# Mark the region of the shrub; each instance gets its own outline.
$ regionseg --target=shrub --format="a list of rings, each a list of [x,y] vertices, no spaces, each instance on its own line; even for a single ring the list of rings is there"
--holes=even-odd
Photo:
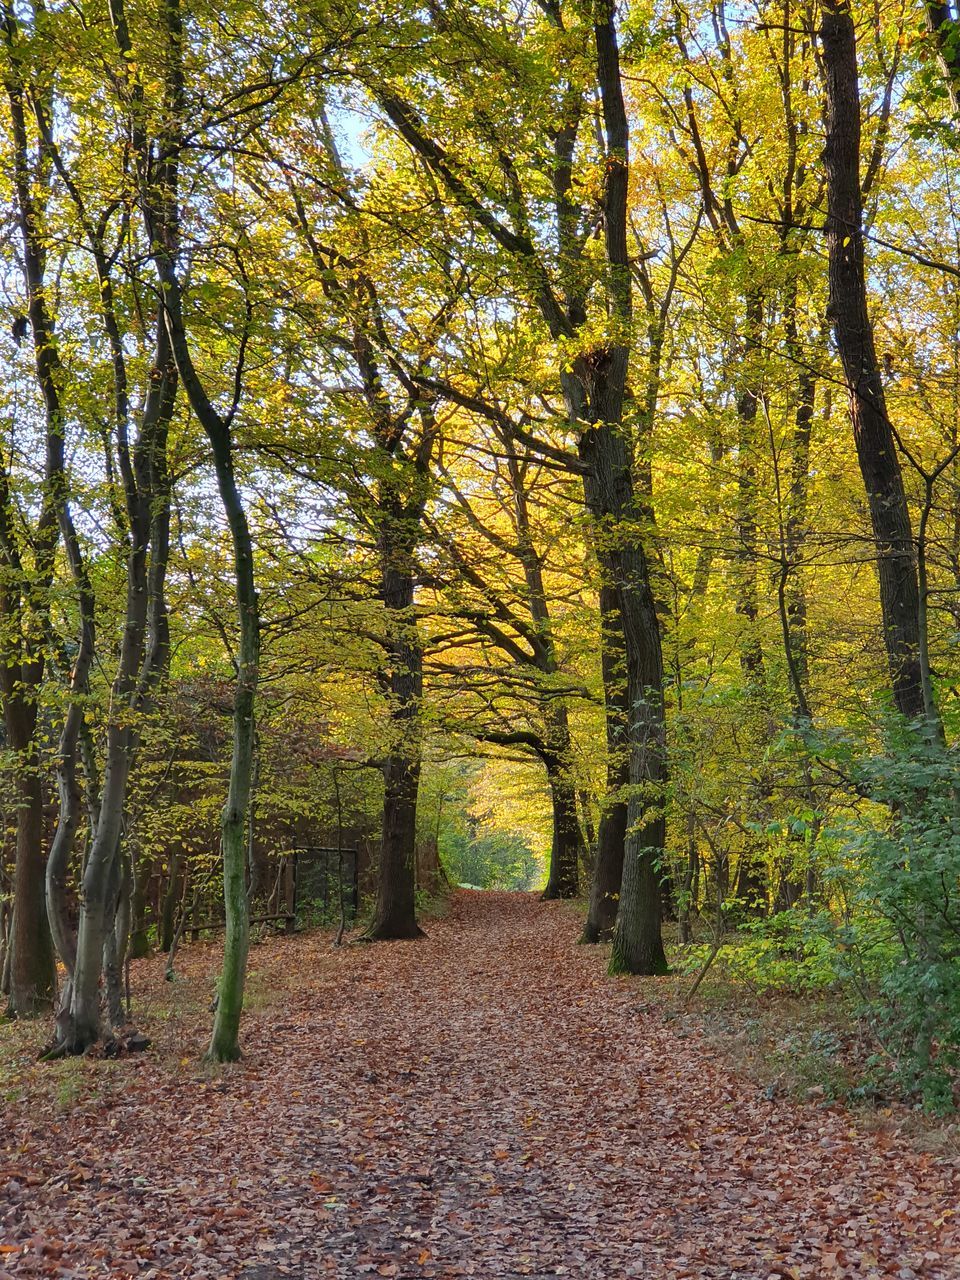
[[[729,942],[718,962],[733,981],[743,983],[758,993],[772,991],[800,994],[826,987],[836,982],[838,977],[829,921],[825,916],[810,917],[798,909],[780,912],[769,918],[746,922]],[[676,966],[682,972],[694,972],[704,963],[712,948],[706,945],[684,947]]]
[[[858,768],[861,787],[877,804],[849,828],[839,845],[842,857],[830,878],[843,894],[847,907],[843,924],[834,931],[839,971],[855,982],[865,1000],[874,1029],[904,1087],[920,1096],[928,1108],[941,1111],[954,1105],[953,1089],[960,1057],[960,774],[952,753],[935,745],[913,741],[886,755],[869,759]]]

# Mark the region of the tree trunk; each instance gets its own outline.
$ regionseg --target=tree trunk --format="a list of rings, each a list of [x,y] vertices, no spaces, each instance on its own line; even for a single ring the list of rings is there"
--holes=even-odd
[[[234,1061],[240,1057],[239,1036],[249,944],[249,901],[247,890],[248,817],[254,781],[256,733],[255,709],[260,657],[260,620],[251,532],[233,467],[233,446],[229,427],[213,407],[193,367],[183,322],[178,281],[168,259],[160,259],[168,328],[180,378],[211,444],[219,491],[229,527],[234,555],[235,595],[239,632],[233,714],[233,743],[227,800],[221,818],[225,920],[224,954],[208,1059],[219,1062]],[[180,28],[178,14],[175,21],[178,49]]]
[[[184,886],[182,871],[182,858],[178,849],[170,853],[166,890],[163,899],[160,922],[160,948],[164,953],[169,952],[173,944],[176,922],[177,908],[183,896]]]
[[[550,866],[547,884],[542,895],[544,901],[576,897],[579,886],[579,867],[583,852],[583,838],[578,817],[575,786],[567,771],[563,757],[550,751],[545,758],[545,762],[552,803],[553,829]]]
[[[689,944],[693,939],[692,917],[697,909],[699,862],[699,851],[696,832],[696,816],[693,812],[687,814],[687,853],[678,921],[678,936],[680,944]]]
[[[379,873],[375,917],[365,935],[374,940],[418,938],[422,933],[416,921],[415,879],[416,813],[421,761],[395,753],[390,755],[384,770],[385,787]]]
[[[44,219],[48,187],[40,174],[27,124],[31,118],[30,75],[25,57],[30,41],[24,39],[13,6],[6,5],[2,23],[4,51],[3,79],[10,111],[10,145],[14,194],[13,215],[20,231],[23,271],[37,385],[43,402],[45,429],[45,457],[42,502],[35,524],[24,540],[12,517],[6,466],[0,468],[0,522],[4,528],[0,556],[4,571],[0,611],[6,631],[0,643],[0,681],[9,746],[19,753],[18,809],[14,892],[15,906],[9,953],[11,1011],[26,1016],[51,1005],[56,980],[52,943],[44,911],[44,872],[42,790],[37,767],[36,698],[45,670],[43,647],[50,615],[49,590],[53,580],[60,523],[65,505],[65,422],[62,406],[62,371],[46,279],[48,244]],[[21,542],[33,550],[32,573],[22,559]]]
[[[208,1057],[217,1062],[235,1061],[240,1057],[239,1036],[249,942],[249,903],[246,884],[247,816],[253,770],[254,738],[254,713],[259,644],[255,597],[249,605],[240,602],[249,594],[238,573],[237,598],[241,615],[247,608],[252,616],[241,635],[241,658],[234,699],[234,742],[227,802],[222,814],[221,829],[225,915],[225,934],[223,962],[218,984],[217,1004]],[[246,558],[253,559],[249,541]],[[253,584],[251,571],[248,576],[251,592]]]
[[[144,958],[150,954],[150,945],[147,920],[147,891],[153,865],[143,863],[142,855],[132,862],[133,886],[131,904],[131,922],[129,948],[130,959]]]
[[[940,3],[936,0],[925,0],[924,9],[926,27],[933,37],[941,69],[953,112],[960,113],[960,49],[957,38],[958,22],[955,2]]]
[[[778,913],[792,909],[803,896],[805,888],[803,878],[798,878],[791,868],[780,868],[773,908],[774,913]]]
[[[577,793],[577,800],[584,843],[582,854],[582,871],[588,883],[592,883],[596,863],[597,841],[597,835],[592,808],[591,797],[587,790],[581,787]]]
[[[131,759],[130,728],[116,721],[107,729],[108,743],[100,816],[84,869],[70,1020],[71,1030],[67,1047],[72,1053],[81,1053],[100,1037],[100,989],[104,952],[108,935],[112,931],[117,904],[119,846],[122,836],[122,819]],[[117,709],[126,709],[125,691],[116,689],[121,682],[119,675],[114,687]],[[136,626],[128,622],[124,637],[131,636]],[[138,654],[134,669],[140,664]]]
[[[249,941],[249,902],[246,883],[249,809],[253,785],[256,729],[255,709],[260,657],[260,618],[251,532],[234,467],[233,413],[224,418],[213,403],[195,367],[183,313],[182,287],[176,266],[180,235],[178,200],[178,157],[185,112],[183,56],[184,34],[179,0],[167,0],[163,12],[168,60],[166,89],[169,107],[157,149],[166,159],[158,166],[154,164],[154,144],[143,135],[138,121],[133,124],[139,169],[141,207],[161,290],[163,319],[178,377],[211,447],[217,484],[231,539],[239,641],[237,650],[233,713],[233,744],[227,798],[221,818],[225,920],[224,953],[208,1059],[231,1062],[240,1056],[239,1035]],[[114,8],[114,31],[120,51],[128,60],[133,50],[120,0]]]
[[[35,761],[21,753],[18,760],[16,781],[18,802],[16,828],[16,857],[14,873],[14,910],[11,945],[9,1007],[16,1017],[31,1017],[52,1008],[56,985],[56,977],[53,946],[46,915],[44,887],[45,879],[43,798],[41,778]]]
[[[388,673],[385,678],[390,707],[391,745],[384,768],[385,787],[379,873],[374,917],[364,936],[372,940],[418,938],[422,933],[417,924],[415,892],[416,813],[420,773],[419,720],[422,691],[422,652],[414,609],[414,578],[411,564],[412,548],[396,545],[399,509],[391,510],[393,496],[387,495],[383,502],[386,512],[381,523],[382,596],[387,622]]]
[[[128,507],[127,589],[124,630],[111,700],[112,714],[107,726],[107,747],[102,792],[89,854],[84,868],[71,1006],[64,1049],[73,1053],[83,1052],[100,1034],[100,988],[105,954],[118,953],[121,965],[127,946],[129,892],[124,895],[124,920],[115,948],[106,945],[117,924],[120,848],[128,784],[139,738],[130,721],[131,712],[142,710],[152,686],[164,669],[165,653],[155,634],[147,646],[148,628],[155,633],[158,623],[156,609],[158,593],[161,607],[165,563],[158,548],[153,548],[155,565],[147,572],[154,493],[145,456],[136,479],[130,472]],[[144,408],[140,437],[147,457],[164,446],[176,385],[171,366],[171,350],[163,329],[163,316],[159,314],[156,368],[163,372],[152,384]]]
[[[598,831],[598,853],[591,885],[587,917],[580,941],[589,944],[610,941],[613,937],[620,897],[629,808],[624,800],[606,804],[602,814]],[[621,781],[626,784],[625,776]]]
[[[567,707],[563,701],[548,698],[543,715],[544,725],[543,736],[545,749],[540,754],[547,772],[553,811],[553,833],[548,881],[542,896],[546,900],[575,897],[579,890],[580,862],[586,860],[587,854],[577,810],[576,786],[572,770],[572,750]],[[559,674],[559,670],[548,597],[544,581],[542,557],[537,553],[528,502],[528,493],[514,442],[507,433],[503,441],[512,484],[518,548],[527,590],[527,601],[535,631],[532,653],[534,666],[548,678]]]
[[[132,883],[129,858],[122,849],[118,849],[111,876],[110,897],[112,927],[108,928],[104,944],[103,963],[103,977],[106,1009],[110,1026],[116,1031],[127,1022],[124,1006],[124,971],[128,948]]]
[[[826,85],[826,142],[824,158],[827,179],[829,278],[829,312],[850,398],[850,410],[858,459],[868,501],[876,548],[885,649],[895,704],[900,713],[911,722],[921,718],[924,708],[919,657],[919,594],[910,517],[895,440],[888,415],[867,300],[864,259],[863,214],[860,175],[861,117],[855,30],[852,15],[842,0],[824,0],[820,32]]]
[[[98,825],[99,793],[93,779],[92,745],[85,735],[83,695],[87,692],[89,671],[95,654],[95,608],[92,593],[81,562],[72,554],[71,564],[77,589],[81,626],[80,643],[74,662],[70,685],[71,698],[61,731],[56,765],[59,811],[46,869],[46,908],[56,950],[69,976],[61,995],[56,1022],[55,1042],[66,1048],[70,1035],[70,1021],[77,942],[69,912],[67,894],[69,867],[82,809],[82,797],[78,773],[81,758],[85,759],[87,770],[87,794],[91,831]]]
[[[607,767],[606,790],[598,831],[597,853],[591,885],[587,918],[581,938],[582,943],[606,942],[612,940],[619,903],[627,825],[626,789],[629,783],[629,759],[627,745],[626,663],[623,651],[623,631],[619,616],[617,590],[612,584],[604,583],[600,587],[601,657],[604,692],[607,747]]]
[[[229,430],[212,408],[195,375],[183,329],[178,294],[176,312],[170,314],[177,365],[194,408],[206,428],[213,450],[219,490],[231,533],[234,555],[235,595],[239,626],[239,640],[233,714],[233,745],[227,801],[221,819],[225,916],[225,935],[223,965],[218,985],[218,999],[208,1058],[217,1062],[233,1061],[240,1057],[239,1036],[249,941],[249,902],[246,883],[249,810],[254,779],[256,734],[255,707],[259,673],[260,647],[259,601],[255,583],[253,549],[249,525],[234,471]]]
[[[9,995],[10,985],[10,974],[12,954],[11,940],[12,936],[14,911],[12,903],[5,902],[2,906],[4,929],[4,946],[2,958],[2,969],[0,969],[0,991],[5,995]]]
[[[757,591],[758,547],[757,417],[760,398],[757,386],[756,356],[762,319],[762,300],[754,290],[746,298],[746,339],[741,353],[741,383],[737,397],[737,421],[738,425],[737,458],[738,473],[737,506],[736,588],[735,609],[741,621],[740,662],[747,688],[763,702],[765,698],[765,670],[762,645],[758,629],[758,595]]]
[[[665,818],[658,817],[641,825],[642,806],[631,803],[628,813],[628,834],[621,891],[621,909],[617,918],[609,969],[611,973],[630,973],[651,975],[667,973],[668,968],[662,942],[659,862],[665,843]],[[625,911],[624,904],[631,904],[631,909]]]
[[[626,669],[626,686],[629,795],[627,805],[624,863],[610,971],[652,974],[665,972],[667,967],[662,944],[659,877],[665,841],[665,820],[656,813],[663,803],[663,785],[666,781],[663,710],[663,664],[660,636],[646,555],[636,532],[629,541],[622,533],[616,538],[628,545],[608,547],[600,553],[604,571],[616,587]],[[631,475],[631,462],[621,430],[601,424],[581,437],[581,457],[590,464],[584,483],[589,508],[602,528],[612,516],[622,528],[635,516]],[[615,366],[626,359],[626,351],[613,352],[610,386],[623,385],[623,372]],[[599,403],[613,409],[606,394],[599,395]]]
[[[807,517],[810,447],[816,395],[816,379],[813,372],[801,367],[798,375],[797,398],[791,447],[791,472],[789,505],[785,528],[785,558],[790,577],[786,587],[787,633],[789,637],[789,651],[785,656],[795,684],[794,695],[795,706],[808,705],[807,691],[809,676],[807,622],[807,604],[803,572]],[[798,364],[802,360],[792,306],[788,324],[788,351]]]
[[[745,915],[752,917],[762,917],[766,915],[768,907],[767,880],[763,870],[757,863],[763,852],[751,843],[742,852],[738,863],[736,887],[734,897],[740,905]]]
[[[417,847],[417,888],[430,896],[440,895],[445,886],[450,887],[440,860],[437,839],[431,836],[420,842]]]
[[[660,630],[642,533],[648,513],[634,491],[632,446],[622,418],[630,350],[618,331],[608,345],[581,356],[574,366],[579,388],[573,388],[568,374],[564,385],[581,400],[576,417],[591,424],[579,437],[578,450],[585,467],[584,490],[586,505],[595,523],[598,555],[606,581],[614,587],[622,632],[627,720],[629,798],[623,872],[610,972],[661,973],[667,969],[662,940],[659,879],[666,834],[662,810],[666,769],[664,733],[664,678]],[[606,173],[603,202],[608,304],[615,323],[629,329],[632,319],[630,260],[627,245],[627,201],[629,170],[629,129],[623,93],[613,4],[601,6],[594,28],[598,78],[607,146]]]
[[[640,546],[619,558],[623,569],[621,615],[624,623],[627,678],[629,757],[629,792],[623,874],[610,971],[652,974],[667,972],[661,933],[660,881],[666,837],[666,823],[662,813],[666,775],[663,692],[663,664],[659,627],[645,554]]]

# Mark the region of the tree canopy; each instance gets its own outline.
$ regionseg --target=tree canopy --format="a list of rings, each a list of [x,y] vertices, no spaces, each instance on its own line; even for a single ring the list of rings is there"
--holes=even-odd
[[[15,1016],[53,1012],[52,1056],[80,1052],[130,1021],[122,996],[125,958],[215,918],[227,937],[210,1056],[237,1057],[250,917],[293,918],[284,886],[295,850],[355,868],[366,939],[417,938],[421,900],[450,881],[585,899],[584,942],[611,943],[610,972],[666,973],[665,936],[685,947],[767,924],[831,939],[834,980],[863,985],[889,1052],[930,1099],[947,1097],[960,1038],[956,985],[960,835],[956,757],[960,618],[960,230],[957,207],[957,19],[950,7],[912,3],[510,0],[440,5],[91,0],[64,6],[6,0],[3,11],[0,459],[0,706],[4,715],[3,984]]]

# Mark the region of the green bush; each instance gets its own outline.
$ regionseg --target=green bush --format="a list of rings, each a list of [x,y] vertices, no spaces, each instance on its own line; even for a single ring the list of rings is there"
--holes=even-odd
[[[717,962],[731,980],[743,983],[758,992],[775,991],[800,994],[829,986],[838,980],[830,922],[826,916],[810,917],[798,909],[779,913],[769,918],[747,922],[727,943]],[[684,948],[676,967],[682,972],[694,972],[704,963],[712,948],[708,945],[696,945]]]
[[[878,1038],[905,1088],[919,1095],[928,1108],[941,1111],[953,1107],[955,1082],[960,1061],[960,774],[954,754],[942,748],[914,741],[887,755],[870,759],[859,768],[861,789],[876,803],[840,841],[841,861],[829,877],[846,901],[845,923],[834,932],[839,971],[859,987]]]

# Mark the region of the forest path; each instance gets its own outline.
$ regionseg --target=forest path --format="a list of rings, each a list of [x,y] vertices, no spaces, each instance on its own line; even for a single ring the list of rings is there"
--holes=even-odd
[[[462,893],[421,942],[346,948],[333,956],[327,939],[281,939],[267,946],[289,980],[289,999],[249,1016],[243,1063],[221,1075],[177,1074],[154,1057],[133,1068],[108,1101],[58,1117],[23,1116],[10,1156],[42,1171],[0,1218],[5,1241],[20,1233],[28,1252],[0,1256],[0,1265],[23,1275],[317,1277],[394,1276],[408,1280],[568,1276],[583,1280],[676,1277],[960,1277],[960,1174],[886,1134],[861,1131],[845,1112],[768,1100],[755,1084],[737,1078],[691,1027],[663,1017],[639,980],[609,980],[597,950],[574,946],[577,922],[568,908],[525,895]]]

